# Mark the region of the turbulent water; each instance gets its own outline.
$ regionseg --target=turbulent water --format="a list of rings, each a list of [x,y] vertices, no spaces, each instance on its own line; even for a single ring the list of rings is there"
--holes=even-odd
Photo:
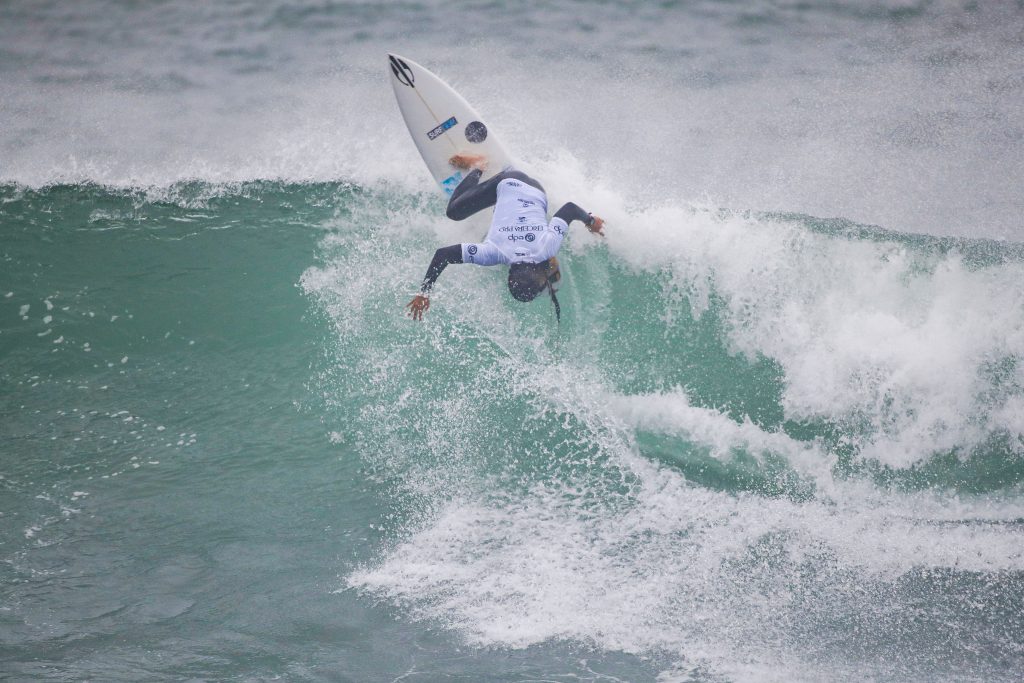
[[[1024,673],[1024,60],[1024,5],[1007,2],[534,2],[180,2],[2,2],[0,18],[0,677],[16,680],[588,681],[1018,681]],[[390,50],[417,60],[454,83],[558,202],[571,199],[608,220],[606,240],[575,230],[563,249],[562,325],[547,304],[513,302],[497,270],[454,266],[443,274],[426,321],[414,324],[402,312],[436,246],[479,239],[482,223],[451,223],[395,107],[384,60]]]

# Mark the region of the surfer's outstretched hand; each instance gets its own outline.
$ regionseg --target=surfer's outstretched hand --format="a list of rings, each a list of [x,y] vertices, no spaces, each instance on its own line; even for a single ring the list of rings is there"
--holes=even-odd
[[[424,313],[430,308],[430,298],[422,294],[418,294],[405,306],[408,310],[407,314],[415,320],[422,320]]]
[[[449,159],[449,163],[454,167],[463,170],[472,168],[481,170],[485,170],[487,166],[487,161],[486,156],[466,153],[459,153],[454,155]]]
[[[597,216],[593,216],[593,220],[591,224],[587,226],[587,227],[590,232],[604,236],[603,230],[604,224],[604,220]]]

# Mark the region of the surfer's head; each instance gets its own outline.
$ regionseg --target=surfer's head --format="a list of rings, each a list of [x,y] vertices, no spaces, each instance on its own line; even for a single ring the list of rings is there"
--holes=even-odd
[[[548,284],[548,262],[538,264],[528,263],[518,263],[510,265],[508,276],[508,288],[514,298],[523,302],[531,301],[544,291]]]

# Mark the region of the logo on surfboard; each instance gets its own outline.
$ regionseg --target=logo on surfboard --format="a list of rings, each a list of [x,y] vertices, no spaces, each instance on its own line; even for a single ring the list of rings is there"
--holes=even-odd
[[[488,131],[487,130],[486,125],[479,121],[473,121],[467,125],[465,131],[465,136],[470,143],[480,143],[486,140]]]
[[[448,195],[452,194],[463,178],[461,171],[457,171],[452,175],[445,179],[440,183],[444,192]]]
[[[414,84],[415,80],[412,70],[404,61],[389,54],[389,59],[392,71],[398,81],[407,86],[415,88]]]
[[[457,119],[453,116],[436,127],[427,133],[428,139],[433,140],[457,124]]]

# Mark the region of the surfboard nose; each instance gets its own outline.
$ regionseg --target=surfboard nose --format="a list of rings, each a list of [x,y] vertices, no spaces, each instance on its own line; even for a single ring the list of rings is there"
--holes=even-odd
[[[407,62],[401,57],[392,53],[388,53],[389,64],[394,77],[403,85],[415,88],[415,76],[413,70]]]

